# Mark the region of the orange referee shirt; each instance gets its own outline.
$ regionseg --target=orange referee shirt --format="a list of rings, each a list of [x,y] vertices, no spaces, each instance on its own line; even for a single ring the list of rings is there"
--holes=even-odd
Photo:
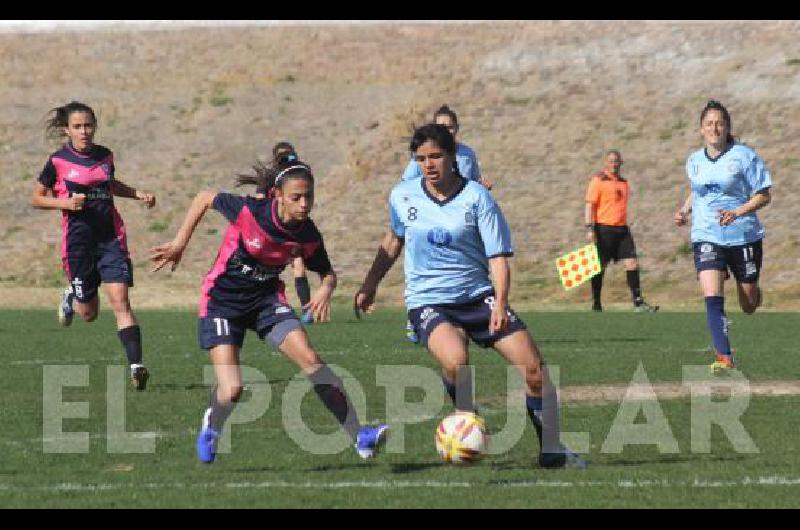
[[[615,226],[627,226],[627,206],[629,191],[628,182],[620,176],[614,177],[602,171],[593,176],[590,180],[586,195],[586,202],[591,203],[595,211],[595,224]]]

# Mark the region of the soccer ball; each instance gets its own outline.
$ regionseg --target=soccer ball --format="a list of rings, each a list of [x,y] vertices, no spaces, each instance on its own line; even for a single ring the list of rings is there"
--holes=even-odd
[[[437,452],[444,462],[453,463],[467,463],[477,460],[485,453],[487,446],[487,438],[484,420],[472,412],[462,411],[457,411],[443,419],[438,425],[435,436],[435,443]]]

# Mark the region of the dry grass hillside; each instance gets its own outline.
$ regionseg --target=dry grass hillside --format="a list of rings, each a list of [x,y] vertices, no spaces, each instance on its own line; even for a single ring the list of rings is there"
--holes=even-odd
[[[800,293],[800,232],[794,219],[800,208],[800,185],[795,177],[800,167],[800,23],[598,22],[560,22],[532,21],[438,26],[401,24],[340,26],[0,34],[0,97],[5,103],[0,125],[0,306],[54,305],[56,287],[64,284],[59,257],[59,215],[30,208],[29,197],[46,156],[58,146],[43,139],[46,110],[75,98],[93,105],[101,122],[96,140],[115,151],[118,178],[134,186],[158,194],[159,205],[150,212],[132,201],[119,200],[137,269],[133,300],[138,306],[193,305],[201,278],[213,260],[225,224],[220,216],[211,214],[198,229],[180,270],[153,276],[146,271],[146,249],[173,236],[194,194],[202,188],[232,189],[232,175],[244,171],[277,140],[291,139],[319,174],[315,217],[342,280],[339,296],[348,298],[368,267],[387,222],[385,198],[405,166],[409,125],[424,122],[438,105],[447,103],[459,113],[462,140],[476,149],[484,173],[496,181],[495,194],[510,221],[517,249],[512,301],[520,307],[586,307],[588,287],[564,294],[555,276],[554,256],[583,243],[583,195],[588,175],[599,167],[604,149],[619,148],[627,161],[623,169],[632,186],[631,222],[642,259],[645,295],[665,307],[700,307],[686,232],[673,226],[672,215],[687,186],[683,166],[689,152],[701,146],[697,118],[707,98],[721,99],[733,113],[734,133],[760,153],[774,174],[774,202],[761,214],[766,226],[764,281],[768,308],[796,308]],[[621,266],[611,270],[605,300],[628,303]],[[401,265],[392,271],[381,294],[385,303],[401,302]]]

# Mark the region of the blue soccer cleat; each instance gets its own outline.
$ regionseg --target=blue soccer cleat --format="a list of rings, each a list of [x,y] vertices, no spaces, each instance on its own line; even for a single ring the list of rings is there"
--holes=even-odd
[[[64,291],[58,307],[57,314],[59,324],[63,327],[67,327],[71,325],[74,315],[74,311],[72,304],[74,297],[71,287],[67,287]]]
[[[308,325],[309,325],[313,324],[314,320],[314,316],[312,311],[308,311],[304,312],[300,319],[303,324]]]
[[[406,339],[415,344],[419,343],[419,338],[413,325],[411,321],[407,321],[406,330]]]
[[[358,453],[361,458],[366,459],[372,458],[384,444],[386,439],[386,432],[389,428],[387,424],[381,424],[377,426],[365,426],[360,429],[357,436],[357,440],[355,446]]]
[[[211,464],[215,460],[217,444],[220,434],[209,427],[201,428],[197,438],[196,445],[198,459],[203,463]]]

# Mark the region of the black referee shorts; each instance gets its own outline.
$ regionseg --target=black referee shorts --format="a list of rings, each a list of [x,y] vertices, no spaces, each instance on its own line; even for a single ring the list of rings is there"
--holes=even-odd
[[[594,230],[596,235],[598,252],[601,264],[604,265],[612,261],[616,262],[623,259],[636,258],[636,250],[634,242],[628,226],[620,226],[596,225]]]

